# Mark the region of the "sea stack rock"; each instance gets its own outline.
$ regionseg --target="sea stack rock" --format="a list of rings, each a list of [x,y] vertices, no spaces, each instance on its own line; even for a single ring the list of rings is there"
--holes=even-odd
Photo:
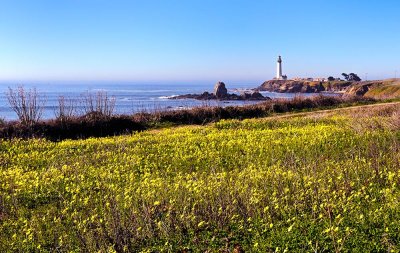
[[[216,97],[219,98],[223,98],[227,97],[228,93],[226,88],[224,82],[217,82],[214,87],[214,92],[213,92]]]

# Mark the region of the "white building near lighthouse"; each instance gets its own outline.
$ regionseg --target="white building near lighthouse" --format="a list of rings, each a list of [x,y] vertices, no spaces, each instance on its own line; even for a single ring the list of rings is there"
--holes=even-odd
[[[287,78],[287,76],[282,74],[282,61],[281,56],[279,56],[277,62],[277,71],[275,79],[280,80],[286,80]]]

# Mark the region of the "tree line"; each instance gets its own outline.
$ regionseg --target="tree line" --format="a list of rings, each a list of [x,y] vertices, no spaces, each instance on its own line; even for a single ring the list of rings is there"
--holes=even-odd
[[[344,73],[342,73],[342,75],[346,81],[360,81],[362,80],[357,74],[353,73],[348,74]],[[337,79],[332,76],[329,76],[327,80],[330,81],[334,81]]]

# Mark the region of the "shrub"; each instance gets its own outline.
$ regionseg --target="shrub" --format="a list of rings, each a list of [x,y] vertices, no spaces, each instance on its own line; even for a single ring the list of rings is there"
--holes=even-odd
[[[6,94],[7,98],[12,110],[16,113],[21,123],[26,126],[31,126],[38,122],[41,118],[43,110],[45,103],[45,101],[42,96],[39,95],[36,88],[30,89],[27,91],[21,86],[14,91],[10,86]]]
[[[60,96],[58,99],[58,108],[57,106],[54,112],[57,121],[64,123],[74,118],[75,114],[75,111],[74,100],[69,98],[65,98],[64,96]]]
[[[111,118],[114,112],[115,106],[115,97],[113,96],[110,97],[105,91],[98,91],[98,92],[94,94],[89,92],[83,95],[82,102],[83,106],[84,114],[86,117],[94,119],[103,118]]]

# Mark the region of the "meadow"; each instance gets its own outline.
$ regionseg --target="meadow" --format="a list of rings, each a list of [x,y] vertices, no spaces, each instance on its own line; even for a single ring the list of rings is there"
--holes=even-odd
[[[316,112],[300,113],[267,118],[236,120],[223,120],[203,126],[184,126],[144,131],[122,136],[52,142],[43,138],[0,140],[0,252],[250,252],[334,252],[349,251],[400,252],[400,103]]]

